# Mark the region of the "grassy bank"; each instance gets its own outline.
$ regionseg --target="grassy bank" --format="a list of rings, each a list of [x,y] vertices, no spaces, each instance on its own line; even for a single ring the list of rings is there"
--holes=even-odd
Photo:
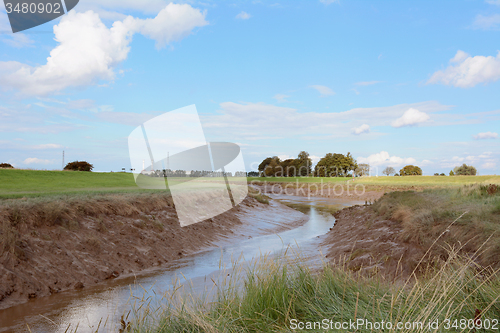
[[[438,239],[431,253],[445,258],[450,247],[459,246],[466,252],[470,254],[475,253],[474,260],[483,265],[493,265],[497,268],[500,264],[500,186],[475,184],[457,188],[439,189],[427,189],[421,192],[412,191],[387,193],[372,206],[373,210],[380,216],[400,222],[403,228],[400,236],[403,241],[412,242],[420,246],[426,251]]]
[[[144,309],[130,324],[133,332],[291,332],[299,329],[300,323],[313,325],[309,332],[339,331],[354,332],[423,332],[470,331],[466,325],[473,325],[474,318],[481,317],[484,324],[500,317],[500,282],[494,272],[477,269],[470,260],[458,257],[455,253],[450,253],[446,262],[425,279],[421,279],[411,287],[407,285],[395,286],[374,278],[364,279],[341,267],[326,266],[318,275],[305,266],[287,258],[274,259],[263,258],[246,272],[246,277],[240,285],[233,280],[226,280],[224,284],[218,286],[218,299],[210,305],[193,302],[189,295],[180,296],[186,302],[161,308],[151,303],[141,305]],[[400,323],[411,325],[399,330],[369,326],[368,322],[375,323],[390,322],[394,327]],[[335,323],[363,320],[363,326],[339,328]],[[429,330],[429,323],[440,323],[436,329]],[[169,295],[163,302],[169,302],[179,296]],[[478,332],[486,331],[478,328]],[[326,325],[322,320],[327,319]]]

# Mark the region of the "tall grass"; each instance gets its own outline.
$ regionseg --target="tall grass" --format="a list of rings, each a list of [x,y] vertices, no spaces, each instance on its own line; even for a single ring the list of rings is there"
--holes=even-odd
[[[263,257],[248,268],[234,267],[235,271],[243,271],[246,277],[239,283],[232,279],[226,280],[219,286],[216,300],[208,305],[204,302],[197,302],[188,296],[175,298],[172,294],[164,299],[169,305],[158,307],[149,302],[131,323],[131,332],[289,332],[300,323],[316,323],[316,328],[308,331],[323,332],[326,327],[322,320],[326,318],[329,331],[342,331],[334,323],[364,320],[362,326],[343,331],[370,332],[445,332],[445,319],[450,319],[450,326],[456,318],[458,326],[463,319],[469,324],[479,317],[491,320],[500,316],[500,282],[496,271],[478,268],[469,258],[461,257],[453,248],[439,269],[434,269],[431,274],[413,281],[411,285],[407,284],[392,285],[377,277],[365,278],[339,266],[325,265],[319,273],[313,271],[293,257],[287,256],[276,258]],[[373,323],[391,322],[393,329],[371,329],[366,321]],[[397,323],[408,323],[411,327],[395,330]],[[439,323],[439,328],[429,331],[429,323]],[[470,331],[459,327],[456,331]]]

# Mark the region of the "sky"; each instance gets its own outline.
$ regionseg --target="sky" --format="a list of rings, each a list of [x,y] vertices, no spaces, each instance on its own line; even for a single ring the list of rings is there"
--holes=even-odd
[[[420,165],[424,174],[445,173],[464,163],[475,166],[481,175],[500,174],[500,0],[432,1],[356,1],[334,0],[274,1],[198,1],[170,2],[162,0],[81,0],[75,9],[58,19],[20,33],[12,34],[4,5],[0,3],[0,163],[9,163],[19,168],[58,170],[62,168],[62,151],[66,161],[84,160],[93,164],[96,171],[118,171],[131,166],[127,137],[141,124],[164,113],[195,104],[207,140],[237,143],[241,148],[247,171],[254,170],[264,158],[276,155],[283,159],[296,157],[300,151],[307,151],[315,163],[327,153],[351,153],[359,163],[369,163],[375,175],[389,165],[398,170],[408,164]]]

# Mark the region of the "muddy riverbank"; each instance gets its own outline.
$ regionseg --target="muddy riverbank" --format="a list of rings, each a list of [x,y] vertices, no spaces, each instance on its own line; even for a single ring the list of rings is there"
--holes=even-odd
[[[173,205],[166,205],[162,209],[154,210],[146,214],[142,213],[132,216],[107,215],[82,217],[65,227],[59,226],[41,226],[28,229],[23,233],[21,247],[14,253],[5,251],[0,258],[0,309],[4,309],[23,302],[68,290],[85,288],[107,280],[126,277],[153,269],[157,269],[187,255],[240,238],[244,239],[256,234],[268,232],[277,232],[307,222],[300,216],[285,224],[278,221],[261,228],[248,223],[248,216],[255,214],[266,214],[273,216],[296,214],[294,210],[282,205],[266,205],[248,196],[239,206],[225,213],[208,220],[185,227],[180,226]]]

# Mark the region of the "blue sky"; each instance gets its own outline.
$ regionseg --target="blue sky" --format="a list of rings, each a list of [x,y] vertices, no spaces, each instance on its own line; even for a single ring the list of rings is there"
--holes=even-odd
[[[327,153],[352,153],[356,159],[381,171],[385,166],[400,168],[407,164],[418,164],[426,174],[445,172],[462,163],[475,165],[480,174],[500,174],[499,128],[500,122],[500,58],[498,41],[500,32],[500,1],[311,1],[192,1],[171,3],[161,0],[111,0],[107,1],[81,0],[75,10],[59,19],[21,33],[11,34],[3,4],[0,10],[0,159],[21,168],[60,169],[62,151],[66,151],[66,161],[88,160],[100,171],[116,171],[130,167],[126,137],[140,124],[165,112],[195,103],[208,141],[228,141],[240,144],[248,170],[254,169],[267,156],[294,157],[302,150],[308,151],[315,161]]]

